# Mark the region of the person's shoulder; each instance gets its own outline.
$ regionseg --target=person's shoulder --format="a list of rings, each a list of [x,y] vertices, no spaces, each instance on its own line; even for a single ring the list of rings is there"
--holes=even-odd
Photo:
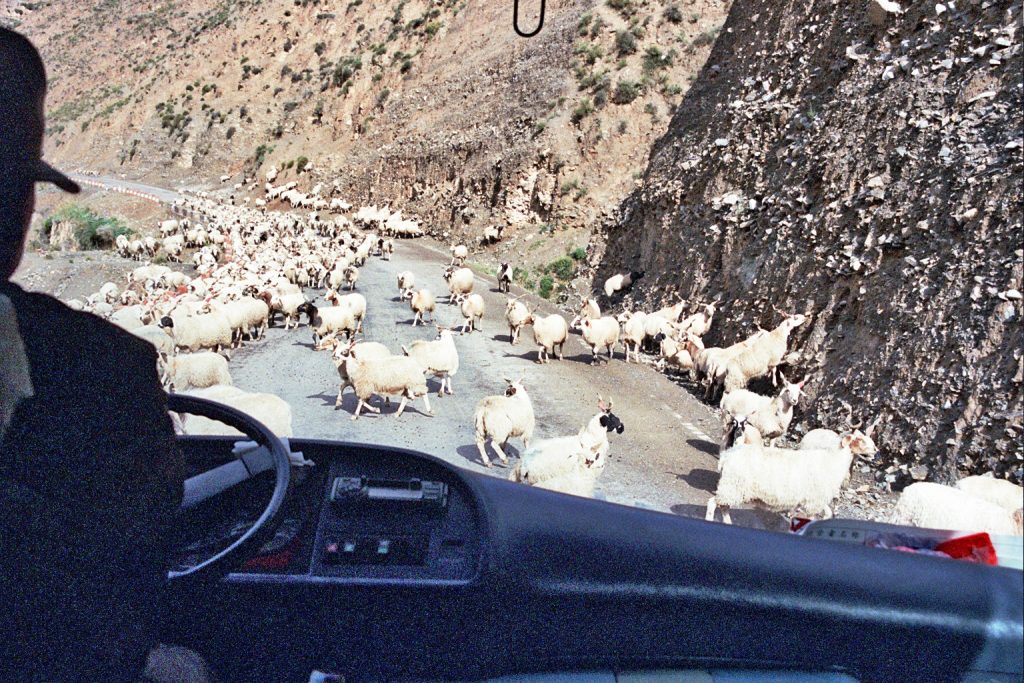
[[[151,345],[127,331],[91,313],[73,310],[53,296],[36,292],[27,292],[19,288],[13,292],[12,298],[18,311],[19,327],[28,348],[41,341],[51,346],[58,343],[74,346],[81,353],[89,354],[91,349],[96,351],[96,358],[109,358],[112,363],[120,365],[126,363],[155,363],[156,353]]]

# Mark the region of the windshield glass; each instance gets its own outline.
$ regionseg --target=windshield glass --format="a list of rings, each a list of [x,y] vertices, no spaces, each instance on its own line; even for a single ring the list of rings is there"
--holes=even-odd
[[[240,405],[280,436],[363,442],[423,451],[466,470],[660,512],[788,533],[793,518],[869,520],[1012,535],[1021,533],[1022,440],[1020,7],[999,2],[948,11],[895,30],[885,1],[863,22],[878,34],[851,44],[839,10],[810,29],[804,17],[730,14],[730,2],[519,2],[515,27],[511,2],[399,0],[388,2],[36,2],[1,0],[0,23],[30,38],[48,69],[42,155],[82,187],[78,195],[40,183],[14,283],[104,319],[154,346],[161,388]],[[210,422],[186,417],[174,422],[180,433],[216,433]],[[17,197],[1,204],[12,226],[28,211]],[[4,240],[15,245],[18,229],[5,223]]]

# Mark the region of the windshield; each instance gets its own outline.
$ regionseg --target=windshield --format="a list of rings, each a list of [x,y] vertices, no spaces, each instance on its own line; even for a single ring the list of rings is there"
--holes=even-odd
[[[510,1],[246,2],[51,3],[2,0],[0,21],[36,44],[48,71],[43,155],[83,187],[77,196],[40,184],[15,283],[107,320],[155,347],[160,386],[243,406],[280,436],[363,442],[419,450],[476,473],[672,514],[788,533],[793,518],[868,520],[1013,535],[1021,530],[1021,160],[1019,6],[969,7],[953,23],[941,14],[894,38],[886,2],[876,2],[878,37],[849,44],[838,13],[811,31],[803,18],[750,16],[723,2],[519,2],[514,28]],[[202,418],[177,420],[181,433],[218,432]],[[251,394],[276,396],[276,402],[244,403]]]

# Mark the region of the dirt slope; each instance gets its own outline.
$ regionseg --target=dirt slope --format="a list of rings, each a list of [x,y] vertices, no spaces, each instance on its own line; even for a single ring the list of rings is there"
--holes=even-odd
[[[728,8],[727,0],[549,0],[542,33],[523,40],[512,30],[512,3],[480,0],[109,0],[6,2],[15,23],[39,45],[50,70],[48,155],[67,166],[170,185],[179,180],[196,186],[229,174],[229,186],[250,177],[255,197],[270,166],[289,166],[278,183],[298,178],[303,191],[323,181],[329,192],[335,182],[347,201],[386,203],[422,218],[433,235],[474,241],[486,225],[507,226],[499,256],[521,263],[544,263],[587,241],[590,230],[632,190],[654,140],[667,130],[669,115],[703,63]],[[535,25],[539,3],[526,0],[523,25]],[[297,174],[302,157],[313,163],[310,172]]]
[[[656,143],[642,183],[590,247],[592,263],[599,263],[596,282],[619,270],[647,270],[647,276],[631,297],[648,304],[679,296],[706,299],[720,293],[728,303],[709,341],[727,343],[781,320],[771,306],[813,315],[791,340],[802,356],[790,375],[811,377],[802,422],[806,426],[839,424],[847,401],[859,418],[882,414],[880,441],[889,480],[899,486],[913,476],[947,481],[961,471],[993,470],[1019,480],[1022,474],[1021,351],[1022,83],[1020,3],[1006,2],[915,3],[899,14],[886,12],[873,0],[838,4],[821,0],[737,0],[703,71],[674,116],[668,133]]]

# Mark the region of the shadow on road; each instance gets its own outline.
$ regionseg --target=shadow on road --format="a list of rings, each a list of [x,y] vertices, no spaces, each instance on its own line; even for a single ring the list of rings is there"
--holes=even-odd
[[[693,468],[689,473],[682,475],[677,475],[678,479],[683,481],[693,488],[705,491],[713,494],[718,484],[719,477],[719,473],[714,471],[698,468]]]
[[[509,445],[503,447],[503,449],[509,459],[509,467],[502,464],[495,451],[490,447],[490,443],[488,440],[486,447],[487,454],[491,461],[492,469],[496,469],[500,472],[505,471],[504,477],[506,476],[510,466],[519,458],[520,454],[518,450],[513,446]],[[483,465],[480,459],[479,451],[475,443],[473,444],[459,446],[456,450],[457,453],[468,461],[478,465]]]
[[[333,407],[337,397],[336,393],[319,392],[317,393],[306,396],[307,399],[320,399],[323,406],[329,406]],[[347,400],[348,396],[355,396],[350,391],[343,400],[343,405],[345,400]],[[353,408],[354,410],[354,403]]]
[[[773,513],[757,509],[730,509],[733,525],[749,528],[783,532],[788,531],[788,522],[783,516]],[[706,505],[683,504],[677,504],[670,507],[671,512],[681,516],[700,519],[704,519],[706,511]],[[716,517],[720,524],[721,512],[717,511]]]
[[[507,334],[497,334],[491,338],[495,341],[506,343],[510,343],[511,339],[511,335]]]
[[[687,442],[690,446],[699,451],[717,458],[719,453],[719,444],[701,439],[688,439]]]
[[[292,346],[297,346],[306,348],[310,350],[315,350],[315,344],[311,341],[307,343],[297,340],[292,343]]]

